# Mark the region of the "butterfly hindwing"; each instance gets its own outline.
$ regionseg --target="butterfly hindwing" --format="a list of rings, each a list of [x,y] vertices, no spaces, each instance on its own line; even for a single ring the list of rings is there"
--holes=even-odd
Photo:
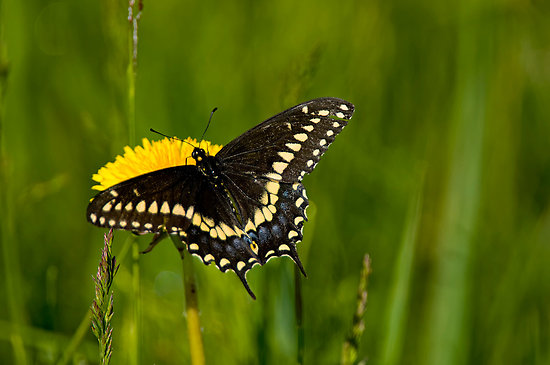
[[[305,275],[296,250],[296,243],[302,239],[302,232],[303,224],[307,219],[305,211],[308,203],[303,186],[298,183],[291,184],[283,183],[277,186],[273,185],[268,188],[274,193],[269,203],[258,208],[252,219],[248,219],[243,226],[229,226],[222,222],[217,222],[209,234],[204,232],[199,227],[191,225],[186,232],[180,233],[188,248],[191,253],[201,258],[206,265],[213,263],[223,272],[231,270],[236,273],[251,296],[255,297],[246,280],[246,273],[256,264],[264,265],[271,258],[285,255],[291,257]]]

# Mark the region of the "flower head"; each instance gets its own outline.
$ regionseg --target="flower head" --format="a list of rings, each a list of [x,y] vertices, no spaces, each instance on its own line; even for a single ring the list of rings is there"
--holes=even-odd
[[[138,146],[133,149],[128,146],[124,147],[124,155],[120,155],[116,156],[115,161],[107,164],[99,169],[97,173],[92,176],[93,180],[99,183],[91,188],[101,191],[128,179],[151,172],[171,167],[183,165],[194,165],[195,161],[191,156],[195,145],[204,149],[208,155],[215,155],[221,150],[222,146],[213,144],[208,141],[201,141],[199,144],[196,139],[187,138],[183,141],[172,138],[165,138],[159,141],[153,141],[143,138],[142,142],[144,146]]]

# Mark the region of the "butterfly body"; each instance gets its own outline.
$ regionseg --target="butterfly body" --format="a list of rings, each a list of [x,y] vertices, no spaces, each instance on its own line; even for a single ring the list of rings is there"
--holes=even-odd
[[[292,258],[303,272],[295,244],[302,239],[303,224],[307,220],[306,211],[308,199],[301,181],[304,175],[312,171],[322,155],[353,114],[353,104],[337,98],[320,98],[298,105],[263,122],[227,144],[214,156],[209,156],[203,148],[195,147],[191,155],[196,165],[176,166],[155,171],[121,182],[101,192],[90,202],[87,212],[88,221],[99,226],[130,230],[140,234],[164,232],[177,235],[187,244],[187,249],[207,264],[214,263],[221,271],[234,270],[252,297],[245,275],[256,264],[264,265],[271,258],[286,255]]]

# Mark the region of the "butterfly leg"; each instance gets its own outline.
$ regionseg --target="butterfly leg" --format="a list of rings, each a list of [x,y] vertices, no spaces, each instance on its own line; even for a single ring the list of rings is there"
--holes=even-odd
[[[159,232],[157,232],[153,237],[153,239],[149,245],[145,250],[140,253],[144,254],[149,253],[163,238],[167,237],[167,232],[163,231]]]

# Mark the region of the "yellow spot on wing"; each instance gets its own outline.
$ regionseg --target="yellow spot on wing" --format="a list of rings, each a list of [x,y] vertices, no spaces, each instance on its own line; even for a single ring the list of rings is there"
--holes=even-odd
[[[240,261],[237,263],[237,267],[238,271],[241,271],[246,265],[243,261]]]
[[[112,206],[112,202],[109,202],[105,204],[102,209],[105,212],[109,212],[111,210]]]
[[[299,141],[302,142],[306,141],[308,139],[308,135],[304,133],[299,133],[294,135],[294,138]]]
[[[274,180],[281,180],[282,178],[283,177],[279,174],[275,173],[267,173],[265,176],[266,178]]]
[[[301,144],[297,143],[287,143],[286,146],[287,147],[292,150],[296,152],[300,151],[301,147]]]
[[[214,227],[215,225],[214,220],[211,218],[204,216],[202,217],[204,222],[210,227]]]
[[[258,209],[255,211],[254,220],[256,227],[263,223],[265,220],[265,218],[260,209]]]
[[[272,194],[277,194],[280,187],[279,183],[272,181],[270,181],[266,183],[265,187],[268,192]]]
[[[146,204],[144,200],[142,200],[137,204],[136,209],[137,212],[142,213],[146,210]]]
[[[279,156],[285,160],[285,161],[289,162],[294,158],[294,154],[290,152],[283,151],[279,151],[281,152],[278,152]]]
[[[173,208],[172,213],[176,215],[185,216],[185,210],[181,204],[175,204]]]
[[[274,162],[272,167],[278,174],[282,174],[284,170],[285,170],[288,165],[288,163],[282,162]]]
[[[266,220],[269,222],[272,220],[273,216],[271,212],[266,206],[262,207],[262,212]]]
[[[226,238],[226,236],[224,232],[221,228],[220,226],[216,226],[215,228],[218,235],[221,240],[225,240]]]
[[[260,200],[261,204],[263,205],[267,205],[269,202],[269,197],[267,192],[264,192]]]
[[[192,224],[196,226],[200,226],[202,221],[199,213],[194,213],[192,221]]]
[[[236,234],[236,233],[233,229],[223,222],[222,221],[219,225],[219,226],[223,231],[227,237],[235,236]]]
[[[257,255],[258,253],[258,246],[256,242],[255,241],[251,241],[253,242],[250,245],[250,247],[255,254]]]
[[[245,232],[254,231],[255,231],[256,228],[252,221],[249,219],[245,227]]]
[[[270,194],[270,200],[271,204],[275,204],[278,200],[278,196],[274,194]]]
[[[153,201],[149,207],[148,211],[152,214],[157,214],[158,212],[158,206],[156,201]]]
[[[167,201],[166,201],[162,204],[160,212],[164,214],[168,214],[170,213],[170,209],[169,205]]]

